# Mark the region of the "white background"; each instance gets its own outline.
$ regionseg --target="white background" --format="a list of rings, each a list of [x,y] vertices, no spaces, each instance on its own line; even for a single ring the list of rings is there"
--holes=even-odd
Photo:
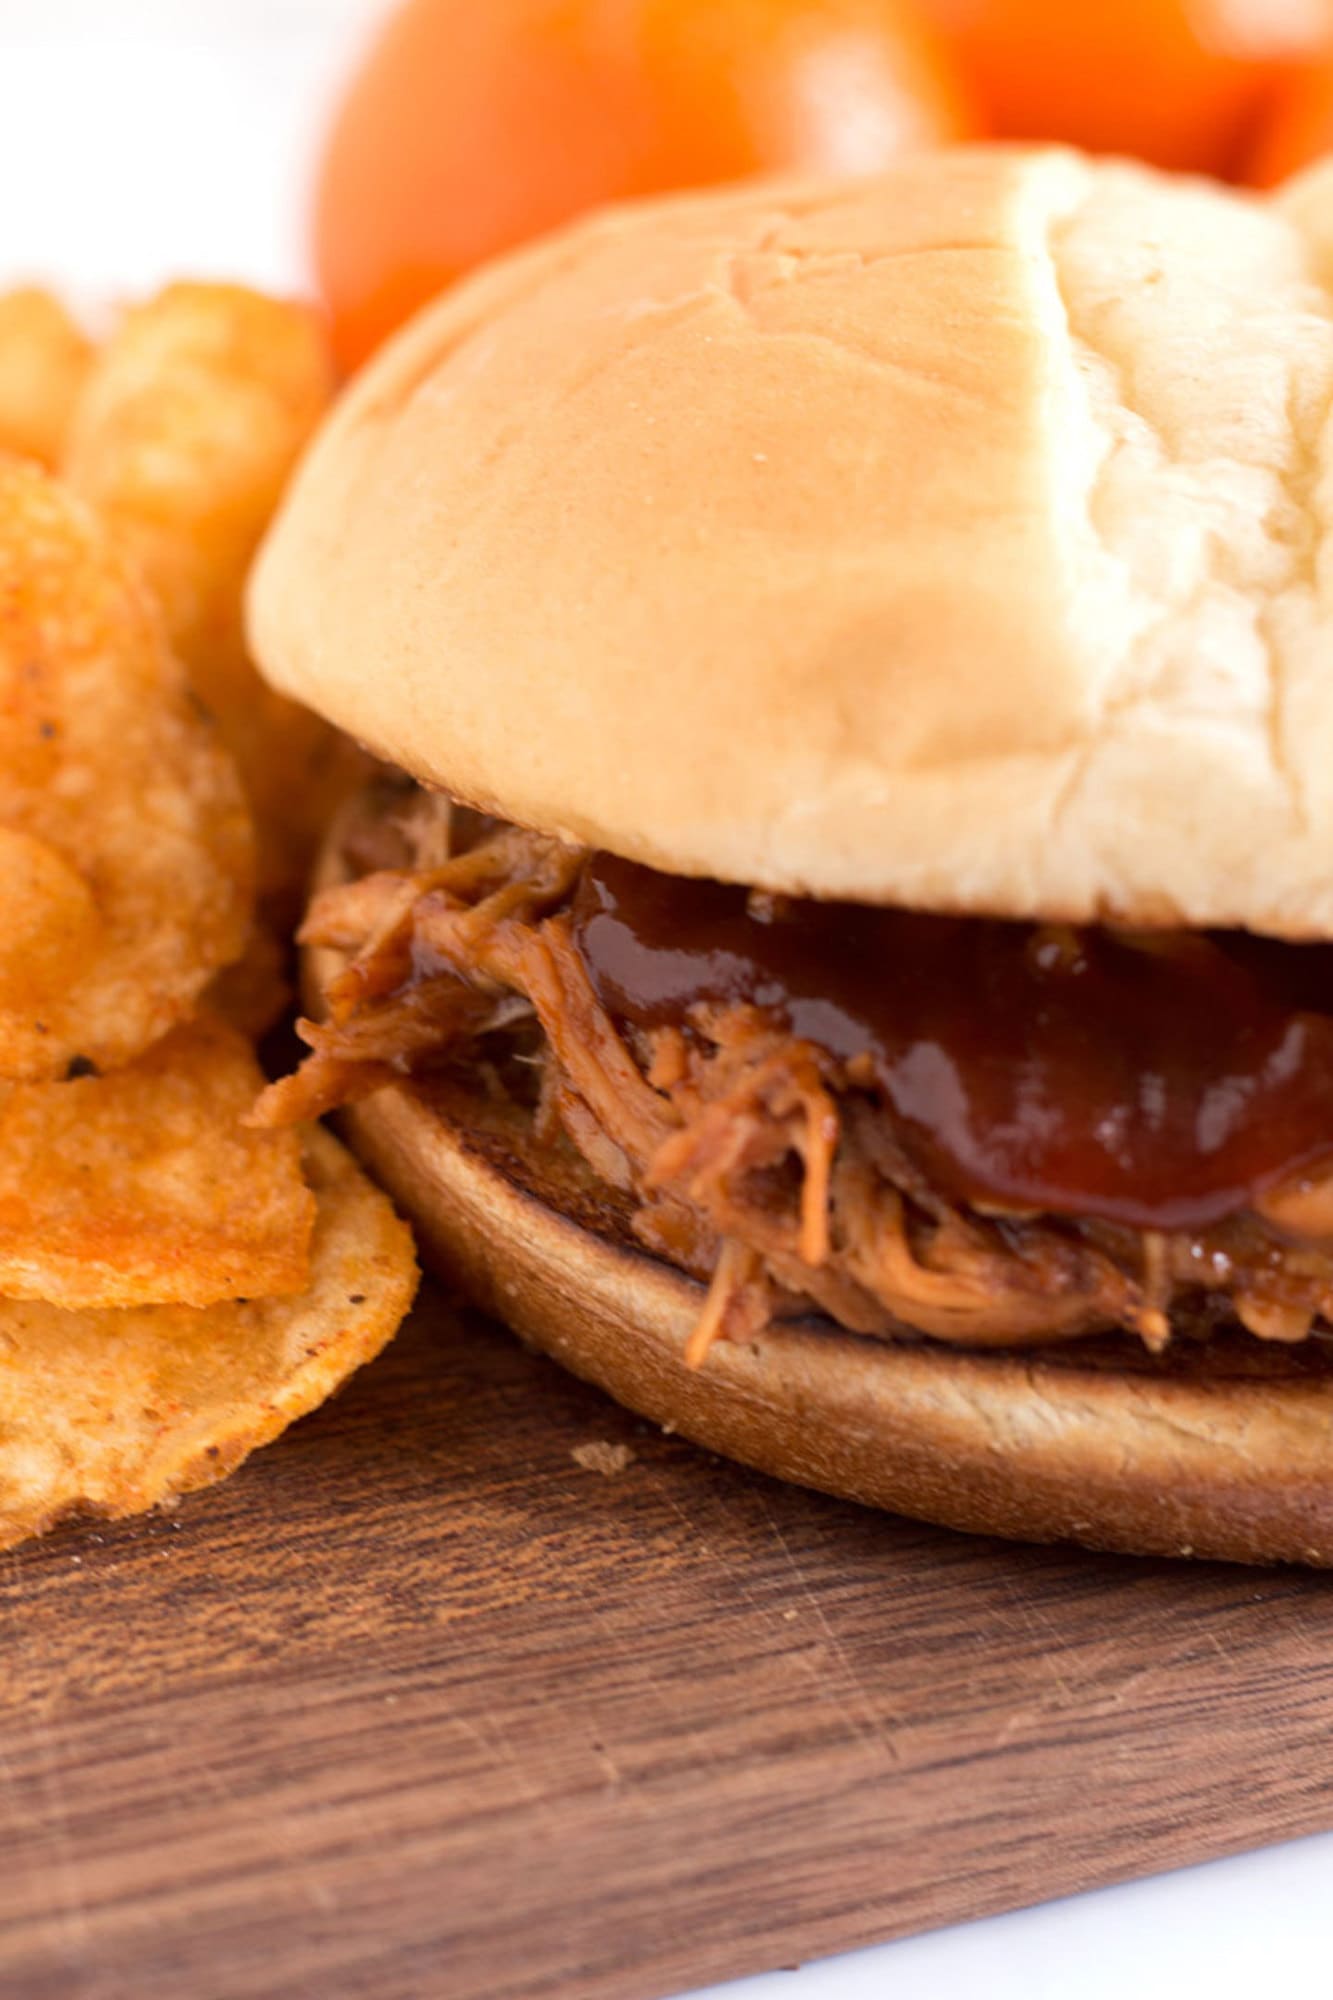
[[[323,105],[380,0],[0,0],[0,277],[48,275],[91,307],[173,275],[227,274],[288,288],[302,279],[304,194]],[[976,1994],[991,2000],[1144,2000],[1206,1993],[1210,2000],[1333,2000],[1333,1836],[1122,1890],[1092,1896],[726,1989],[730,2000],[933,2000]]]

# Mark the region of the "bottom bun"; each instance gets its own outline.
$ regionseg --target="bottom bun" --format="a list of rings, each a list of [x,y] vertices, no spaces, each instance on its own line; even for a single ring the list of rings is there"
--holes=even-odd
[[[910,1337],[892,1343],[854,1336],[819,1318],[777,1325],[751,1344],[717,1343],[699,1373],[682,1360],[705,1295],[698,1284],[637,1248],[571,1165],[533,1142],[528,1123],[468,1090],[391,1087],[345,1114],[355,1147],[416,1222],[427,1257],[523,1338],[643,1417],[753,1468],[827,1493],[967,1531],[1144,1554],[1333,1565],[1333,1344],[1319,1338],[1294,1349],[1266,1346],[1241,1333],[1187,1344],[1160,1362],[1123,1338],[1027,1352],[966,1351]]]

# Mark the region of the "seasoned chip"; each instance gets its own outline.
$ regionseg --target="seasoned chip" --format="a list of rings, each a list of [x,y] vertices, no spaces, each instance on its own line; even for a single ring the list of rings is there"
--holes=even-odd
[[[261,828],[261,891],[289,904],[300,897],[316,841],[334,809],[365,771],[364,761],[320,719],[271,692],[250,663],[244,636],[243,589],[251,561],[299,452],[331,399],[333,379],[326,339],[312,311],[232,285],[176,284],[130,315],[99,357],[77,415],[65,463],[67,478],[103,513],[161,600],[172,642],[238,760]]]
[[[203,1307],[225,1300],[299,1294],[309,1281],[309,1247],[315,1204],[303,1181],[299,1138],[277,1147],[241,1124],[264,1080],[247,1041],[222,1021],[204,1017],[171,1033],[128,1068],[60,1083],[0,1085],[0,1295],[83,1309],[174,1303]]]
[[[222,678],[244,666],[241,594],[248,567],[300,451],[329,403],[334,383],[325,338],[312,310],[232,285],[177,283],[128,314],[100,354],[82,397],[65,458],[66,476],[103,514],[135,555],[162,604],[173,643],[199,675],[204,698],[215,695],[202,670],[213,666]]]
[[[0,1302],[0,1546],[11,1546],[73,1512],[124,1517],[223,1477],[249,1454],[320,1403],[386,1344],[409,1309],[418,1281],[411,1234],[334,1139],[318,1129],[308,1136],[307,1170],[318,1199],[310,1289],[300,1298],[198,1309],[163,1306],[111,1313],[70,1313],[45,1305]]]
[[[92,345],[56,299],[39,288],[23,288],[0,294],[0,448],[31,456],[52,467],[62,454],[73,409],[93,358]]]
[[[234,765],[186,690],[182,673],[167,651],[153,609],[84,508],[37,467],[0,455],[0,830],[0,1078],[31,1081],[64,1077],[77,1058],[107,1069],[130,1060],[187,1014],[207,981],[244,948],[253,891],[253,835]]]
[[[42,1015],[45,999],[60,986],[71,968],[92,961],[103,942],[101,919],[88,884],[73,866],[50,846],[31,835],[0,827],[0,995],[0,1014]]]

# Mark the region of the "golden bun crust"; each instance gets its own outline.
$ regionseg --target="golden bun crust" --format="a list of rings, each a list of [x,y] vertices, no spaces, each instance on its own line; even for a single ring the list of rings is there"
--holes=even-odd
[[[872,182],[749,187],[612,212],[493,267],[429,308],[357,381],[310,454],[260,561],[251,596],[254,644],[270,680],[421,778],[513,819],[671,869],[823,896],[1027,917],[1247,926],[1293,936],[1333,933],[1333,448],[1333,303],[1315,199],[1280,203],[1065,152],[975,148],[918,156]]]
[[[700,1286],[649,1256],[579,1225],[519,1183],[466,1128],[412,1089],[395,1087],[344,1114],[356,1149],[415,1222],[428,1260],[534,1345],[629,1408],[717,1452],[789,1481],[962,1530],[1136,1553],[1333,1565],[1333,1359],[1318,1369],[1301,1353],[1256,1353],[1273,1371],[1267,1376],[1115,1369],[1065,1349],[1060,1359],[858,1339],[820,1321],[774,1327],[753,1345],[717,1344],[701,1373],[686,1369],[682,1354],[704,1298]]]

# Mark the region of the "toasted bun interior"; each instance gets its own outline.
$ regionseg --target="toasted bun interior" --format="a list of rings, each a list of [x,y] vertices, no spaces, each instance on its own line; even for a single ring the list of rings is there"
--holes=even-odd
[[[430,308],[358,381],[309,457],[260,563],[252,596],[253,639],[269,678],[422,778],[515,820],[668,868],[794,892],[1013,916],[1246,926],[1294,936],[1333,933],[1333,498],[1333,311],[1327,205],[1308,183],[1283,204],[1064,152],[975,148],[924,155],[871,182],[746,188],[613,212],[492,268]]]
[[[560,1173],[496,1127],[483,1106],[393,1087],[345,1114],[356,1149],[414,1219],[429,1260],[524,1338],[637,1413],[750,1467],[839,1496],[968,1531],[1145,1554],[1333,1565],[1333,1358],[1323,1350],[1260,1348],[1244,1339],[1159,1364],[1119,1342],[1024,1355],[858,1339],[821,1320],[774,1326],[752,1345],[716,1344],[702,1372],[689,1371],[682,1356],[704,1299],[699,1285],[639,1251],[562,1213]]]

